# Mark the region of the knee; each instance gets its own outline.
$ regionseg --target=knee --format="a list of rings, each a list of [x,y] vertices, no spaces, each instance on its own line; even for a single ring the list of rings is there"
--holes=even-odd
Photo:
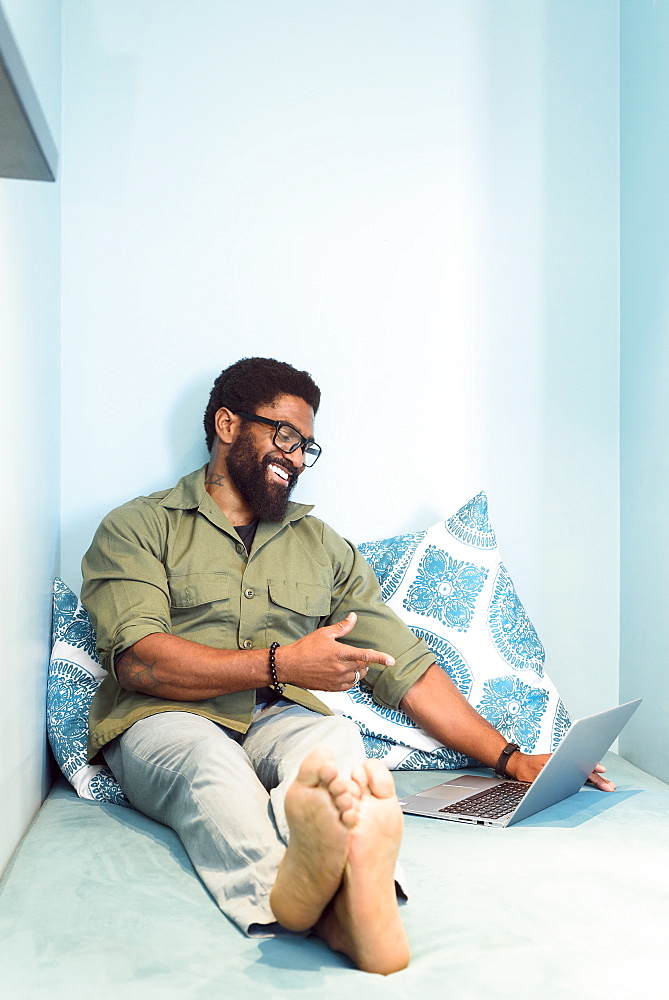
[[[359,756],[361,760],[365,759],[364,745],[357,725],[349,719],[341,716],[331,716],[326,719],[328,735],[328,743],[334,750],[342,749],[349,753],[353,753]]]

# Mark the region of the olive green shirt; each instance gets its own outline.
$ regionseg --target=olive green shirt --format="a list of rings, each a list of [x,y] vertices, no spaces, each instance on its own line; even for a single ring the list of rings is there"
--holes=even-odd
[[[137,641],[155,632],[172,634],[219,649],[267,649],[273,641],[288,644],[324,625],[336,623],[355,610],[359,620],[344,642],[361,648],[373,648],[390,654],[397,660],[393,668],[372,664],[365,678],[380,705],[396,709],[403,695],[435,660],[429,649],[382,601],[380,587],[369,565],[353,545],[309,513],[313,507],[291,503],[282,523],[259,523],[250,556],[228,519],[204,488],[205,467],[181,479],[174,488],[130,501],[105,516],[83,561],[82,601],[96,627],[99,657],[107,673],[92,702],[89,718],[88,759],[94,759],[101,747],[142,718],[165,711],[188,711],[244,733],[253,719],[255,688],[193,702],[170,701],[121,688],[115,675],[115,659]],[[287,683],[284,697],[322,714],[332,714],[311,692]]]

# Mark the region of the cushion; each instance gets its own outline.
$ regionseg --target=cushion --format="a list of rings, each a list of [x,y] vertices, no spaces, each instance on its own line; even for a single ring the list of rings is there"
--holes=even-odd
[[[487,496],[482,491],[450,517],[426,530],[359,544],[358,548],[371,565],[381,585],[384,600],[433,651],[436,663],[447,672],[470,703],[501,733],[529,753],[552,753],[571,724],[565,706],[544,668],[545,650],[519,599],[509,573],[500,559],[496,537],[488,518]],[[392,769],[459,768],[477,763],[439,744],[403,713],[375,704],[369,688],[362,682],[346,692],[318,692],[318,696],[334,711],[354,720],[360,728],[368,756],[380,757]]]
[[[89,616],[74,593],[58,578],[54,581],[53,602],[53,644],[47,683],[47,728],[51,747],[59,767],[80,797],[130,806],[117,781],[106,766],[88,764],[87,757],[88,712],[94,694],[105,675],[96,653],[96,636]]]

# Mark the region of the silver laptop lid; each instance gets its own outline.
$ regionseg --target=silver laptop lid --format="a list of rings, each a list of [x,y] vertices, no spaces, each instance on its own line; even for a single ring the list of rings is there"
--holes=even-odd
[[[546,764],[510,818],[508,823],[515,823],[548,807],[579,791],[593,770],[595,765],[609,748],[640,703],[641,698],[614,708],[579,720],[572,724],[556,751]]]

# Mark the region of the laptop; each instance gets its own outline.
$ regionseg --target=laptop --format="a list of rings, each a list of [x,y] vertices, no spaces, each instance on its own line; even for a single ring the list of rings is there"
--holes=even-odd
[[[478,825],[504,827],[518,822],[578,792],[592,772],[595,765],[609,748],[642,701],[638,699],[606,711],[575,721],[555,751],[532,784],[509,779],[465,774],[399,801],[404,813]]]

